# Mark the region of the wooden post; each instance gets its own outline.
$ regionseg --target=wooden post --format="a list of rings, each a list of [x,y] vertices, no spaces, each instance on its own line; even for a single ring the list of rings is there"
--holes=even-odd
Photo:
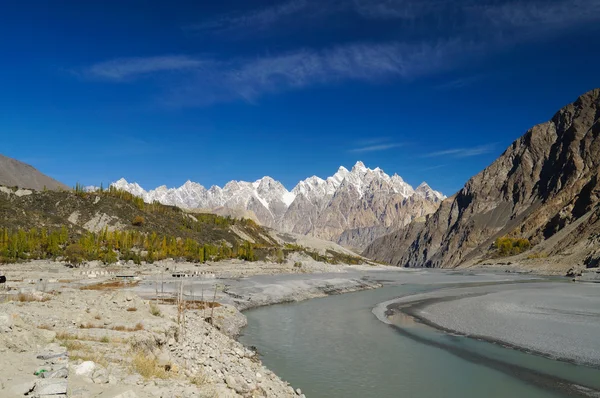
[[[217,288],[217,284],[215,284],[215,290],[214,294],[213,301],[211,304],[211,324],[214,324],[214,320],[213,316],[214,310],[214,304],[216,300]]]

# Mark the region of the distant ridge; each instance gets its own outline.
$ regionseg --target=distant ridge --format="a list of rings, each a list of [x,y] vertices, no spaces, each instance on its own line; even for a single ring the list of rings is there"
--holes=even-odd
[[[61,189],[66,190],[70,189],[68,186],[42,173],[30,165],[9,157],[0,154],[0,185],[9,187],[16,186],[36,190],[42,190],[45,188],[49,190],[56,190]]]

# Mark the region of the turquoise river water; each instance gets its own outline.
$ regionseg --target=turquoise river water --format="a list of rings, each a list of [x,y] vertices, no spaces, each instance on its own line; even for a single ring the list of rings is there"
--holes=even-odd
[[[556,387],[566,383],[586,386],[594,390],[600,390],[600,370],[557,361],[461,336],[454,336],[405,320],[394,327],[379,321],[371,311],[377,304],[401,296],[430,289],[425,286],[404,285],[346,294],[301,302],[259,308],[247,311],[248,323],[240,339],[242,343],[257,348],[266,366],[311,398],[394,397],[443,397],[452,398],[549,397],[582,396]]]

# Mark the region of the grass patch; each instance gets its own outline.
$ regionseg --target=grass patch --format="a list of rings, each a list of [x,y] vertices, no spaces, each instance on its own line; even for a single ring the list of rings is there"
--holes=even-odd
[[[129,332],[144,330],[144,327],[142,323],[138,322],[134,327],[128,327],[121,325],[114,326],[109,329],[116,331]]]
[[[198,310],[204,309],[217,308],[223,306],[217,302],[210,302],[198,300],[185,300],[183,303],[187,309],[193,310],[194,309],[200,309]],[[176,298],[166,298],[162,301],[166,304],[173,305],[177,304]]]
[[[137,310],[137,308],[135,307],[131,307],[127,308],[127,311],[130,312],[136,312]]]
[[[162,314],[158,305],[154,304],[155,303],[150,303],[150,311],[151,315],[155,316],[160,317]]]
[[[118,338],[109,338],[108,336],[98,337],[74,334],[67,332],[57,332],[56,336],[56,340],[60,341],[62,345],[68,344],[68,342],[73,341],[89,341],[105,343],[123,343],[125,340]]]
[[[79,341],[75,340],[64,340],[61,345],[62,345],[69,351],[90,351],[90,348]]]
[[[110,366],[108,361],[104,356],[104,355],[97,352],[93,352],[88,354],[84,353],[72,355],[69,356],[70,359],[74,361],[80,360],[83,361],[92,361],[96,363],[101,365],[106,368]]]
[[[19,293],[16,298],[16,301],[23,303],[26,302],[46,302],[50,300],[50,297],[38,297],[29,293]]]
[[[208,383],[208,379],[205,374],[201,373],[198,373],[190,378],[190,383],[197,386],[201,386],[206,384]]]
[[[38,325],[37,327],[38,329],[49,330],[53,330],[53,327],[51,325],[45,324],[41,324],[43,325]]]
[[[163,367],[159,366],[158,361],[142,352],[139,351],[134,353],[134,356],[131,364],[134,371],[138,373],[146,379],[150,379],[154,378],[165,379],[171,376],[171,372],[169,372]]]
[[[126,282],[122,281],[112,281],[108,282],[102,282],[94,284],[83,286],[78,289],[83,290],[92,290],[94,291],[111,290],[126,288],[138,286],[139,281]]]

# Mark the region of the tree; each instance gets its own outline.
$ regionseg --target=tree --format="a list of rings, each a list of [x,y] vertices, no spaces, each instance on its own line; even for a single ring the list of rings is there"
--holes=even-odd
[[[65,260],[75,266],[78,266],[83,263],[85,256],[85,252],[82,246],[76,243],[68,246],[65,250]]]
[[[145,221],[145,219],[141,216],[137,216],[133,219],[132,224],[132,225],[136,226],[140,226],[144,225]]]

